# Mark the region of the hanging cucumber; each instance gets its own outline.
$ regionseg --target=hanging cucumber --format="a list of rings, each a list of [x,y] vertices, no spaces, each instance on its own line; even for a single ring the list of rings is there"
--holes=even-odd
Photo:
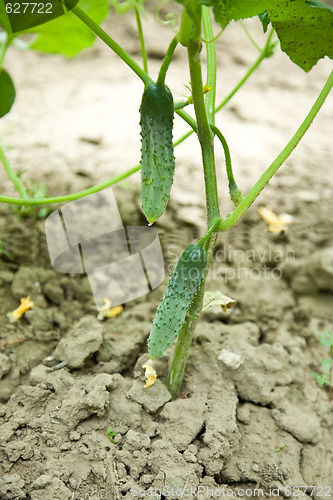
[[[143,211],[149,223],[155,222],[163,213],[169,200],[175,167],[175,161],[173,148],[172,135],[174,108],[173,98],[170,90],[165,84],[151,83],[144,91],[140,108],[140,119],[142,143],[141,154],[141,201]]]
[[[151,359],[154,359],[162,355],[165,350],[170,347],[180,332],[192,303],[204,278],[207,262],[207,256],[205,251],[201,245],[197,244],[188,246],[182,253],[172,273],[165,293],[157,310],[148,340],[148,351]]]

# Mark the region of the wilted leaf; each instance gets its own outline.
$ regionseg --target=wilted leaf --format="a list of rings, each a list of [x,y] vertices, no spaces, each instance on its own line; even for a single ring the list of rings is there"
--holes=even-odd
[[[213,292],[207,291],[204,295],[202,311],[203,311],[210,307],[217,305],[221,306],[224,312],[227,312],[227,309],[229,309],[233,307],[237,302],[237,301],[225,295],[220,291],[219,292],[218,290]]]

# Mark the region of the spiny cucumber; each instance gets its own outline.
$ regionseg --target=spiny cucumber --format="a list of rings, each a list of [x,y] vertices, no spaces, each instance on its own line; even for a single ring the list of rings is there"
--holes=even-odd
[[[196,295],[203,280],[207,264],[207,258],[205,250],[199,244],[188,246],[182,253],[171,275],[167,289],[159,305],[156,313],[148,340],[148,351],[151,359],[154,359],[162,355],[165,350],[170,347],[180,332],[190,308],[193,300]]]
[[[174,111],[174,104],[172,94],[168,87],[165,84],[151,83],[144,91],[140,108],[140,119],[142,143],[141,154],[141,201],[143,211],[149,223],[155,222],[163,213],[169,200],[175,167],[175,162],[172,138],[172,134]]]

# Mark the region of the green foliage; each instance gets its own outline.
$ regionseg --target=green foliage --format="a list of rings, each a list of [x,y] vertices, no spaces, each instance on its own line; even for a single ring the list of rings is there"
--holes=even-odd
[[[116,432],[112,430],[111,426],[110,428],[107,429],[107,435],[111,443],[115,444],[114,439],[115,434],[116,436]]]
[[[144,11],[144,2],[148,0],[126,0],[122,1],[120,0],[109,0],[110,5],[115,9],[117,13],[121,15],[133,8],[136,7],[143,13]]]
[[[195,7],[201,4],[212,6],[215,19],[224,29],[233,19],[235,21],[256,16],[260,16],[265,32],[270,21],[276,31],[281,44],[281,48],[290,58],[297,65],[307,72],[315,65],[320,58],[327,56],[333,59],[333,8],[315,0],[201,0],[176,0],[186,8],[188,14],[194,16]]]
[[[31,44],[31,48],[37,50],[50,53],[62,54],[68,57],[72,57],[93,44],[95,40],[95,36],[89,28],[78,19],[72,12],[68,13],[43,25],[34,28],[28,31],[39,34],[36,40]],[[108,11],[108,0],[80,0],[80,8],[88,14],[96,23],[100,23],[107,15]]]
[[[12,208],[17,214],[19,218],[24,217],[30,217],[34,219],[44,219],[52,211],[49,207],[27,206],[19,206],[19,205]],[[41,186],[38,182],[30,179],[21,179],[23,185],[26,192],[27,197],[35,199],[46,198],[48,194],[48,190],[46,185]],[[19,179],[22,178],[23,172],[19,171],[15,173]]]
[[[4,116],[9,112],[14,102],[16,94],[14,84],[8,72],[0,68],[0,97],[1,95],[0,102],[0,117]]]
[[[287,53],[291,60],[307,72],[316,64],[318,60],[326,55],[332,59],[333,57],[333,9],[327,6],[326,8],[321,4],[317,5],[315,2],[307,3],[302,0],[280,0],[273,9],[268,10],[269,16],[272,24],[275,29],[280,40],[282,50]]]

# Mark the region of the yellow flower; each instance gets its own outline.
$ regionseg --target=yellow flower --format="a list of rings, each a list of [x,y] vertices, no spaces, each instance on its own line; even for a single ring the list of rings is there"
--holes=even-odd
[[[287,231],[288,227],[287,226],[292,222],[293,218],[290,214],[282,214],[278,216],[268,207],[261,207],[257,210],[259,214],[268,225],[267,231],[274,233],[280,233],[283,231]]]
[[[107,318],[111,318],[116,316],[122,313],[123,309],[124,309],[122,305],[114,306],[116,307],[111,307],[111,300],[107,298],[103,298],[105,304],[99,312],[97,318],[98,320],[102,321]]]
[[[155,381],[157,377],[157,375],[155,369],[149,364],[153,361],[149,359],[143,366],[142,364],[142,368],[146,369],[145,370],[146,383],[144,387],[146,388],[152,386]]]
[[[29,296],[26,298],[21,298],[21,303],[19,307],[12,312],[7,314],[10,323],[16,323],[23,316],[25,312],[31,309],[34,305]]]

